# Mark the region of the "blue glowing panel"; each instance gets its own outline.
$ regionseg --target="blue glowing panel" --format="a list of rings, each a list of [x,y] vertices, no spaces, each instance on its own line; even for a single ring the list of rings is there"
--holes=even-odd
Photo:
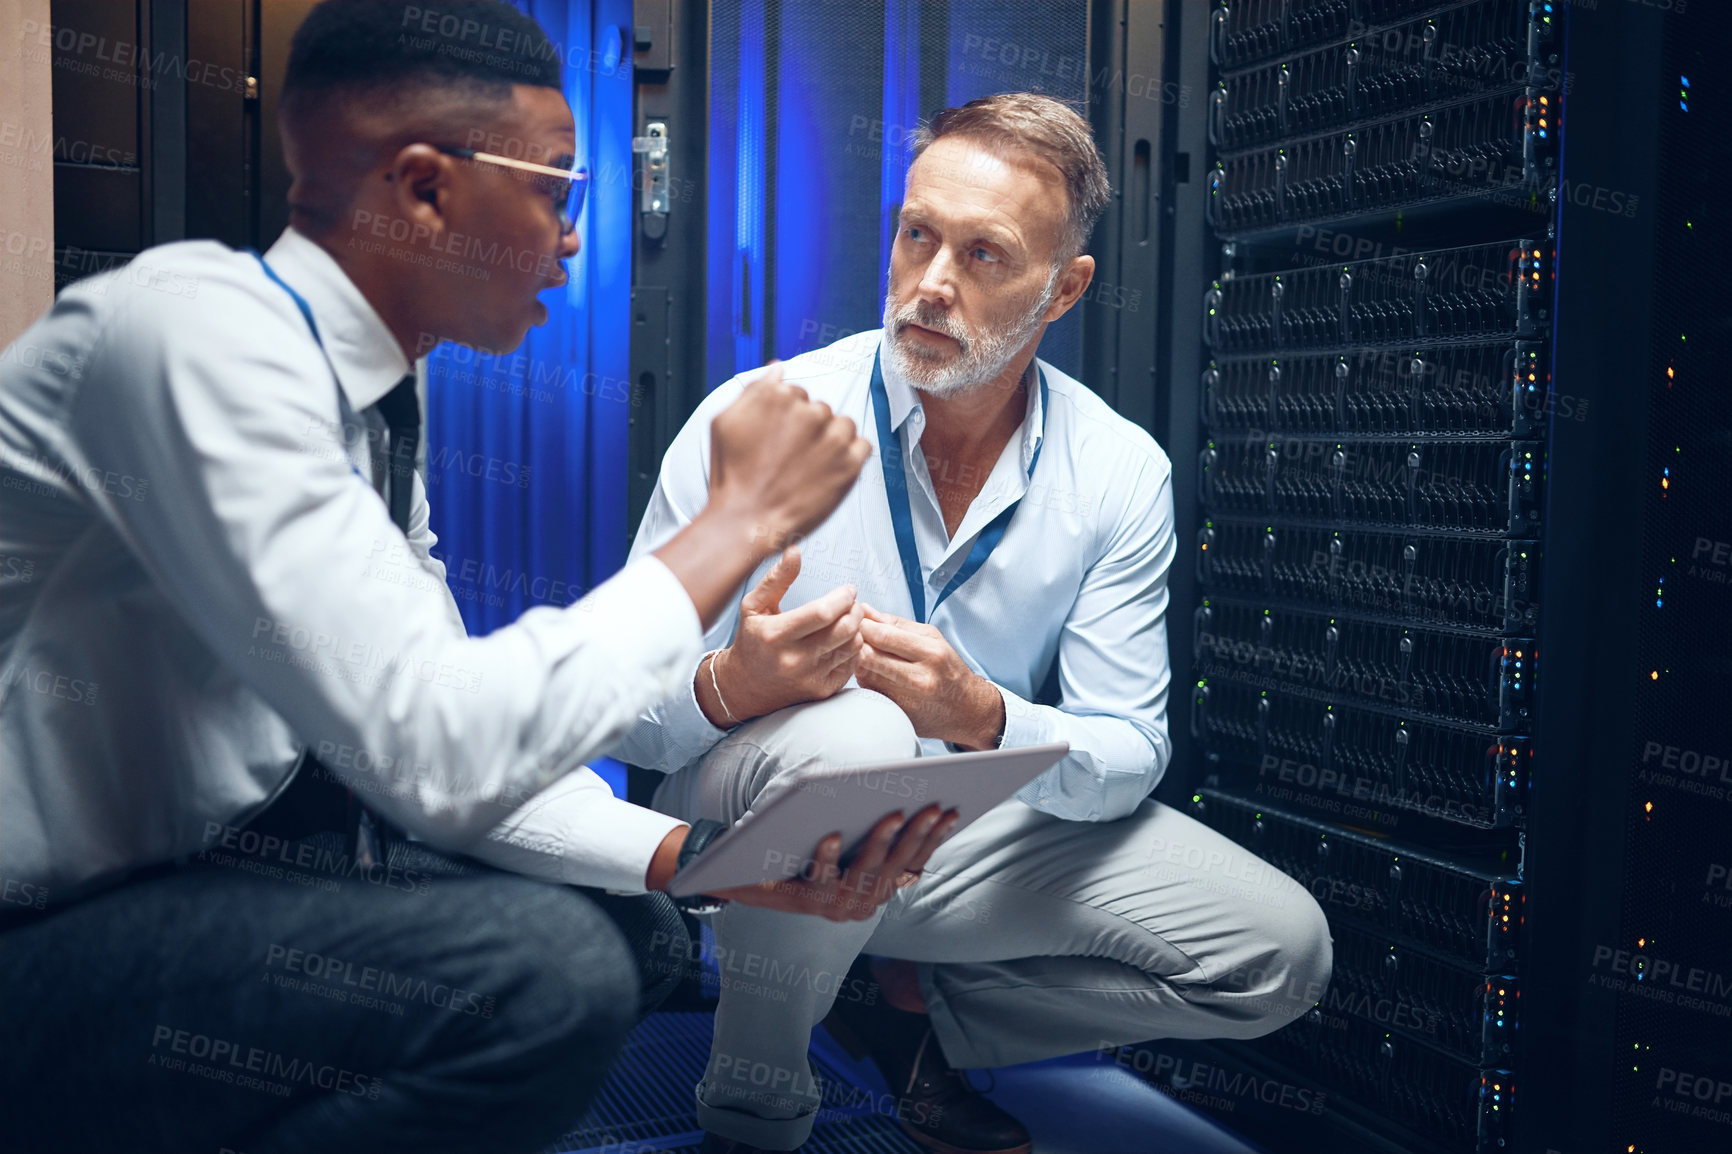
[[[991,91],[1024,88],[1045,91],[1081,106],[1086,92],[1086,6],[1083,0],[954,0],[942,11],[912,0],[860,5],[856,0],[713,0],[711,31],[707,383],[710,387],[773,356],[788,357],[880,324],[890,244],[915,128],[943,102],[957,103]],[[1041,355],[1070,372],[1080,369],[1080,310],[1049,330]]]
[[[1039,92],[1067,102],[1082,112],[1090,96],[1087,49],[1087,6],[1084,0],[951,0],[947,99],[952,107],[991,93],[1018,91]],[[1038,353],[1042,359],[1082,379],[1082,310],[1079,306],[1049,328]],[[1102,75],[1102,82],[1111,84],[1111,75]]]
[[[542,295],[550,316],[517,350],[496,357],[445,344],[428,357],[427,474],[432,526],[447,578],[470,633],[484,635],[537,605],[567,605],[617,569],[625,557],[626,509],[631,212],[631,5],[629,0],[518,0],[518,6],[542,23],[564,64],[564,91],[574,111],[578,153],[595,178],[579,227],[583,250],[568,265],[569,285]]]
[[[1012,91],[1040,92],[1081,108],[1088,97],[1087,7],[1083,0],[1051,2],[1024,0],[952,0],[949,6],[950,26],[947,99],[953,106],[989,94]]]
[[[723,0],[712,7],[711,70],[711,110],[709,144],[707,291],[709,388],[740,371],[760,365],[768,358],[763,344],[766,272],[765,193],[768,169],[764,0]]]
[[[778,121],[776,126],[775,351],[782,358],[832,343],[846,333],[879,327],[883,275],[877,241],[884,220],[880,192],[881,155],[903,146],[892,127],[880,124],[882,75],[878,60],[885,33],[881,6],[783,4],[779,38]]]

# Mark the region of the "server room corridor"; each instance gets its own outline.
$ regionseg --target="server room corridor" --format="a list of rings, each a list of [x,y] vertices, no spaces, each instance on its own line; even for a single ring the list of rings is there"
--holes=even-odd
[[[238,1154],[276,1132],[258,1093],[157,1065],[163,1037],[286,1056],[281,1034],[395,1063],[386,1084],[476,1152],[515,1122],[538,1137],[581,1112],[540,1154],[752,1154],[806,1120],[796,1091],[712,1090],[732,1036],[779,1051],[787,1082],[806,1033],[722,1013],[728,916],[790,954],[882,916],[837,953],[893,948],[912,993],[882,998],[884,1065],[960,1098],[1030,1137],[991,1151],[936,1138],[842,1026],[811,1030],[819,1103],[806,1154],[1728,1154],[1732,1144],[1732,23],[1726,0],[0,0],[0,975],[0,1150],[60,1151],[105,1125],[115,1151]],[[1030,822],[952,873],[923,853],[862,882],[876,906],[830,890],[901,798],[876,787],[848,848],[766,852],[742,882],[677,884],[802,774],[937,766],[980,812]],[[405,951],[428,976],[482,953],[530,990],[464,1042],[464,1096],[417,1100],[418,1005],[368,1016],[339,981],[257,973],[294,944],[264,912],[286,890],[376,976]],[[910,910],[957,878],[1005,901],[991,929]],[[406,859],[444,900],[342,920]],[[959,1044],[984,1061],[1058,1052],[1113,1030],[1137,1040],[943,1080]],[[628,910],[689,929],[691,956],[648,960]],[[222,898],[137,926],[151,896],[192,877]],[[911,177],[952,145],[1017,176]],[[89,1026],[93,1009],[163,1013],[178,997],[210,1018]],[[632,953],[643,990],[678,969],[667,1000],[628,1029]],[[283,1082],[298,1123],[357,1103]],[[237,851],[245,836],[328,862],[325,873]],[[838,698],[863,711],[775,745]],[[1033,822],[1100,839],[1052,853]],[[112,953],[111,989],[63,974]],[[599,1042],[528,1056],[545,1029]],[[207,996],[241,969],[256,1000]],[[955,1000],[932,974],[971,967]],[[1011,787],[1004,764],[1049,752]],[[224,1139],[181,1150],[177,1125]],[[111,1099],[154,1116],[109,1121]],[[105,1045],[68,1044],[76,1018]]]

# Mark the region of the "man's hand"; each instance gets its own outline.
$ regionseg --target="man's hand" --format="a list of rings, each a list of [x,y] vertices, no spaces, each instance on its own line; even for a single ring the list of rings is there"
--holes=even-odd
[[[880,612],[867,605],[860,628],[864,643],[856,671],[858,684],[888,696],[906,713],[919,736],[944,740],[967,749],[996,749],[1005,725],[1004,698],[992,683],[974,673],[936,627]]]
[[[904,822],[901,812],[889,814],[874,825],[857,855],[845,869],[840,865],[841,835],[834,832],[819,841],[813,864],[802,878],[718,891],[713,896],[751,906],[814,915],[838,922],[868,919],[899,889],[916,881],[932,852],[952,832],[959,819],[955,809],[940,813],[938,805],[929,805]]]
[[[799,574],[801,559],[798,547],[790,546],[740,604],[740,624],[732,645],[712,657],[713,669],[700,666],[694,682],[698,703],[712,723],[722,728],[801,702],[821,700],[835,694],[853,676],[861,649],[860,626],[864,610],[853,587],[842,586],[799,608],[782,613],[779,603]]]

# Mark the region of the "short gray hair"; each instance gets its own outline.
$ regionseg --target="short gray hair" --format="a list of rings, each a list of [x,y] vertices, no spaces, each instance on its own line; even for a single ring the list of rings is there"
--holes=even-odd
[[[1036,157],[1054,166],[1063,178],[1068,198],[1068,215],[1059,259],[1068,260],[1084,253],[1094,228],[1112,195],[1104,162],[1086,121],[1071,107],[1051,97],[1033,93],[1014,92],[986,96],[940,112],[919,127],[915,137],[913,156],[917,157],[935,141],[950,135],[977,141],[998,154],[1015,151]]]

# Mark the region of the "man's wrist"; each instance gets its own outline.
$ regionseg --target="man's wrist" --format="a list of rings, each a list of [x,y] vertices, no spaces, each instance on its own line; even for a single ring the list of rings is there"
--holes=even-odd
[[[976,675],[970,685],[968,696],[972,702],[969,712],[971,721],[958,738],[952,739],[952,744],[970,750],[986,750],[998,748],[1002,740],[1007,720],[1003,696],[995,684]]]
[[[765,543],[771,535],[762,519],[712,500],[692,521],[652,553],[675,575],[690,598],[703,628],[708,629],[738,594],[739,587],[771,551]]]
[[[727,730],[740,723],[737,714],[730,720],[731,710],[720,689],[719,671],[714,664],[726,650],[718,650],[705,655],[695,671],[693,683],[694,697],[706,721],[716,729]]]
[[[762,517],[741,508],[724,496],[719,496],[712,491],[710,500],[693,519],[693,524],[705,523],[707,532],[714,533],[721,540],[738,545],[749,560],[748,571],[779,552],[781,547],[775,539],[786,534],[779,534]]]
[[[665,892],[677,869],[680,852],[691,829],[689,825],[681,824],[668,832],[653,854],[646,872],[645,889],[651,892]]]
[[[745,702],[748,696],[744,688],[731,674],[737,672],[735,657],[730,646],[717,652],[711,659],[712,690],[716,693],[723,713],[729,718],[728,726],[740,724],[750,719]]]

